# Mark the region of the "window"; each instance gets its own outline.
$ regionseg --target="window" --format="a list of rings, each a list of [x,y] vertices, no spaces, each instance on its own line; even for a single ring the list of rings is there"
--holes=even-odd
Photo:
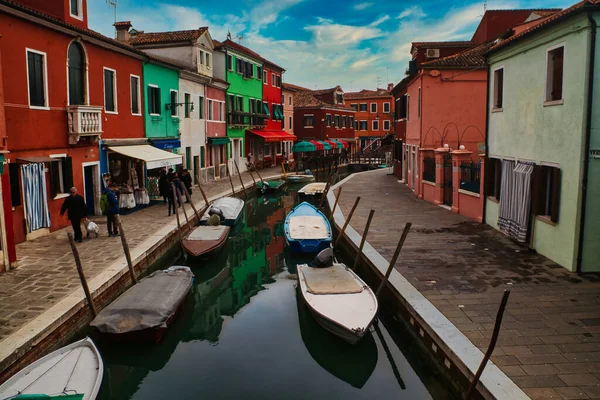
[[[148,104],[150,111],[150,115],[161,115],[160,96],[160,88],[153,85],[148,85]]]
[[[76,42],[72,42],[69,47],[68,52],[68,74],[69,96],[69,105],[81,105],[85,104],[85,89],[84,89],[86,78],[86,65],[84,51],[80,43]]]
[[[355,130],[359,130],[359,121],[355,121],[354,124],[354,128]]]
[[[389,102],[385,102],[384,104],[383,102],[383,112],[388,113],[390,113],[390,104]]]
[[[204,98],[203,96],[199,96],[198,101],[198,119],[202,120],[202,119],[206,118],[204,116]]]
[[[191,169],[191,147],[186,147],[185,150],[186,165],[186,169]]]
[[[331,127],[332,123],[332,116],[330,114],[326,114],[326,125],[327,127]]]
[[[208,120],[211,121],[213,120],[213,100],[209,99],[208,102],[207,109],[208,107]]]
[[[200,168],[204,168],[206,167],[205,162],[205,148],[204,146],[200,146]]]
[[[217,102],[218,110],[218,121],[224,121],[224,112],[223,114],[224,103],[222,102]]]
[[[227,70],[232,71],[233,69],[233,57],[231,55],[227,55],[226,60],[227,66]]]
[[[53,162],[49,163],[50,169],[50,178],[51,194],[53,198],[60,194],[67,193],[73,185],[72,162],[71,157],[67,157],[63,155],[61,156],[50,156],[53,158],[59,159],[59,162]]]
[[[140,91],[139,76],[130,75],[130,81],[131,113],[134,115],[141,115],[139,100],[140,96]]]
[[[184,118],[190,118],[190,113],[192,104],[191,100],[191,96],[189,93],[185,93],[184,96],[184,108],[185,106],[184,114]]]
[[[104,94],[105,108],[105,112],[110,113],[117,113],[116,87],[116,71],[108,68],[104,68]]]
[[[263,83],[266,84],[268,83],[267,72],[265,71],[263,71]]]
[[[292,129],[293,128],[292,121],[292,116],[289,116],[289,129]]]
[[[170,90],[170,104],[171,116],[174,117],[178,117],[179,113],[178,112],[178,107],[177,103],[179,102],[178,99],[178,92],[174,90]]]
[[[279,88],[281,88],[282,79],[281,76],[276,76],[276,86]]]
[[[271,116],[269,109],[268,103],[267,102],[263,102],[263,114],[269,116]]]
[[[247,77],[250,78],[254,77],[254,64],[252,63],[248,63],[247,66]]]
[[[44,53],[27,49],[27,56],[28,81],[29,93],[29,105],[32,107],[40,107],[47,108],[48,106],[47,93],[47,75],[46,54]]]
[[[417,118],[420,119],[421,117],[421,89],[419,86],[418,91],[417,108]]]
[[[282,127],[280,128],[285,129],[285,118],[282,118],[281,122],[282,120]]]
[[[343,93],[336,93],[336,98],[337,104],[343,104]]]
[[[360,103],[359,107],[359,111],[362,112],[366,112],[367,110],[367,103]]]
[[[258,66],[257,64],[256,69],[257,70],[256,77],[258,79],[262,79],[263,77],[263,70],[262,66]]]
[[[303,117],[304,127],[314,127],[315,123],[315,119],[314,115],[306,115]]]
[[[210,53],[206,52],[208,53],[205,53],[205,61],[206,65],[210,70],[211,66],[211,57]]]
[[[389,120],[385,120],[383,123],[383,130],[385,131],[389,131],[390,129],[390,122]]]
[[[236,73],[241,74],[242,72],[242,60],[241,60],[238,58],[236,58]]]
[[[547,74],[546,97],[546,102],[555,101],[563,100],[562,92],[563,88],[563,74],[564,52],[564,46],[562,46],[548,51],[547,56]]]
[[[346,128],[347,126],[347,116],[342,116],[342,128]]]
[[[379,121],[377,120],[373,120],[372,123],[372,130],[374,131],[378,131],[379,129]]]
[[[354,103],[352,105],[351,103],[351,108],[355,110],[356,111],[358,111],[358,104]]]
[[[561,171],[558,167],[542,165],[543,166],[535,166],[532,176],[532,203],[533,213],[536,215],[549,217],[552,222],[558,222],[559,215],[561,184]]]
[[[371,103],[370,106],[370,112],[373,113],[377,113],[377,103]]]
[[[288,103],[291,107],[292,103],[292,97],[290,94],[288,97]]]
[[[235,96],[230,94],[230,95],[227,96],[228,102],[228,112],[232,112],[237,111],[236,108],[236,100]]]
[[[499,201],[500,197],[501,180],[502,170],[502,164],[500,159],[490,158],[485,160],[484,194],[487,196],[492,197]]]
[[[263,106],[262,100],[259,99],[255,100],[255,102],[256,105],[255,108],[257,114],[260,114],[265,112],[261,110]]]
[[[410,120],[410,95],[407,94],[406,97],[406,119],[407,121]]]
[[[200,65],[205,65],[204,58],[204,52],[200,50],[199,49],[198,57]]]
[[[276,85],[276,78],[275,74],[271,74],[271,84],[274,88]]]
[[[407,95],[403,95],[398,99],[399,103],[397,107],[396,112],[398,119],[407,119],[407,102],[408,98]]]
[[[365,131],[368,130],[368,121],[364,120],[361,120],[360,123],[359,127],[361,131]]]
[[[340,117],[339,115],[335,115],[334,120],[335,121],[334,124],[335,127],[338,128],[340,127]]]
[[[244,110],[243,103],[243,97],[241,96],[237,96],[236,99],[237,100],[236,107],[236,111],[241,112],[245,111]]]
[[[249,99],[250,111],[251,114],[255,114],[257,112],[255,100],[253,99]]]
[[[354,117],[350,116],[349,119],[349,126],[350,128],[354,128],[355,124],[354,123]]]
[[[19,164],[13,163],[8,163],[9,169],[10,187],[11,193],[11,203],[12,207],[21,206],[22,202],[21,201],[21,188],[20,184],[21,182],[19,172]]]
[[[81,0],[70,0],[70,15],[79,19],[83,18],[82,17],[81,12],[82,9],[81,4]]]
[[[493,109],[503,109],[503,73],[504,71],[502,67],[494,71],[494,76],[493,99]]]

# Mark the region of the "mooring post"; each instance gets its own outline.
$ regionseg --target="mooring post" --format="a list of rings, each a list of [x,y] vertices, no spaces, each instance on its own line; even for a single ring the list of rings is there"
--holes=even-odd
[[[258,173],[258,169],[254,166],[255,171],[257,174],[260,180],[260,181],[264,183],[264,181],[261,176],[259,172]]]
[[[369,214],[365,228],[363,233],[359,247],[357,256],[356,256],[354,265],[352,269],[354,271],[356,271],[359,263],[362,259],[363,253],[363,249],[370,226],[375,210],[371,209]]]
[[[353,206],[338,236],[338,237],[335,242],[334,247],[336,247],[340,241],[343,236],[348,225],[359,202],[361,198],[362,197],[357,197]]]
[[[287,177],[287,175],[285,167],[285,164],[282,160],[281,166],[283,174],[284,179],[288,178]]]
[[[376,292],[376,297],[379,299],[380,294],[387,282],[396,263],[402,248],[410,229],[412,222],[405,223],[406,224],[401,237],[399,241],[396,249],[391,260],[385,275]]]
[[[318,209],[319,208],[320,210],[322,208],[332,181],[334,175],[330,174],[323,192],[321,198]]]
[[[127,241],[125,232],[122,225],[122,221],[120,215],[116,214],[115,217],[119,231],[123,249],[124,251],[131,279],[134,284],[137,283],[137,279],[135,273],[131,257],[129,246]]]
[[[200,179],[197,179],[197,185],[201,193],[206,205],[208,206],[209,204],[208,198],[207,198],[206,194],[203,189],[200,182]]]
[[[340,187],[337,194],[335,198],[334,206],[332,209],[329,217],[330,219],[333,218],[334,213],[338,203],[339,199],[340,196],[342,191],[342,187],[340,185]]]
[[[232,190],[232,196],[235,196],[235,191],[232,179],[230,170],[227,161],[226,165],[226,169],[229,179]]]
[[[241,174],[239,170],[239,168],[236,160],[234,160],[234,164],[238,174],[240,182],[242,186],[244,193],[246,199],[248,196],[248,195],[245,188]]]
[[[67,234],[72,251],[75,261],[76,266],[83,289],[88,302],[88,304],[92,313],[93,317],[96,317],[97,313],[87,282],[82,266],[78,251],[72,233],[68,232]]]
[[[251,169],[253,168],[253,164],[247,164],[248,168],[248,171],[250,175],[254,185],[254,187],[257,187],[256,181],[252,173]]]
[[[183,237],[182,229],[180,221],[179,212],[178,208],[176,208],[175,212],[177,223],[180,243],[181,241],[182,243]],[[176,194],[176,189],[174,183],[171,183],[171,185],[173,192],[173,197],[174,198],[170,199],[174,201],[176,197],[175,192]]]
[[[193,202],[190,194],[187,188],[185,185],[183,186],[186,197],[186,198],[191,206],[199,222],[200,217],[198,216],[198,212]]]
[[[186,210],[185,209],[184,203],[180,193],[179,190],[175,193],[177,193],[177,196],[178,202],[183,210],[186,221],[186,226],[189,225],[189,221]],[[182,184],[181,182],[181,186],[185,186]]]
[[[475,391],[478,382],[494,350],[499,334],[503,317],[504,312],[510,295],[510,290],[505,290],[498,310],[496,318],[493,332],[491,340],[487,350],[484,356],[466,395],[466,400],[470,400]]]

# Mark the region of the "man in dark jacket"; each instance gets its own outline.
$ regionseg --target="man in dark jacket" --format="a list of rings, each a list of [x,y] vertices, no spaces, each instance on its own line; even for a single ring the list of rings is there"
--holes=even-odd
[[[60,215],[62,216],[66,211],[73,228],[75,241],[81,243],[82,239],[81,220],[86,217],[86,206],[83,197],[77,194],[77,189],[73,186],[70,190],[70,196],[65,199],[61,208]]]
[[[191,175],[187,169],[183,169],[183,174],[182,172],[181,180],[183,184],[187,190],[191,197],[192,191],[192,179]]]
[[[170,183],[165,169],[161,169],[159,178],[158,183],[160,196],[162,196],[165,204],[167,204],[167,198],[169,190]]]
[[[106,210],[107,218],[107,227],[108,233],[110,237],[115,237],[119,235],[117,226],[115,218],[120,212],[118,200],[116,194],[107,186],[105,189],[105,193],[107,196],[108,206]]]

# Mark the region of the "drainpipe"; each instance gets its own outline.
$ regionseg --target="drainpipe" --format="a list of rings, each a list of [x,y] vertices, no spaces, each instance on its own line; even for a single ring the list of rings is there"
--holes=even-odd
[[[581,212],[578,251],[576,265],[576,272],[580,274],[582,265],[583,239],[584,235],[587,192],[588,177],[589,171],[589,157],[591,133],[591,127],[593,107],[593,100],[594,78],[596,40],[597,24],[593,16],[593,12],[588,12],[588,20],[591,25],[591,45],[589,57],[588,90],[585,140],[584,157],[584,165],[582,181],[582,191]]]
[[[491,66],[488,61],[488,69],[486,97],[486,126],[484,142],[485,144],[485,163],[484,168],[489,168],[487,161],[489,154],[489,148],[488,141],[489,131],[490,109],[490,85],[491,81],[490,76],[491,70]],[[484,196],[483,207],[482,224],[486,224],[486,216],[487,200],[485,192],[485,177],[479,177],[484,179],[484,193],[480,194]]]

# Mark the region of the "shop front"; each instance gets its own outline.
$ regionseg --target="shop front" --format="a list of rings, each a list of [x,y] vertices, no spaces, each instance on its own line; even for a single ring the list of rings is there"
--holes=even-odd
[[[231,143],[231,139],[228,137],[208,137],[207,152],[208,158],[207,163],[208,167],[213,169],[213,177],[216,179],[227,177],[227,172],[228,150],[227,146]]]
[[[151,143],[155,148],[169,152],[175,154],[181,154],[181,140],[177,138],[170,138],[168,139],[150,139]]]
[[[121,209],[126,212],[149,205],[152,200],[162,199],[159,192],[158,181],[161,170],[175,169],[182,164],[182,156],[145,144],[125,146],[110,146],[106,148],[108,170],[102,174],[104,186],[109,185],[117,193]]]
[[[285,131],[269,130],[247,130],[246,145],[246,153],[249,154],[249,161],[254,163],[257,168],[267,168],[279,165],[285,161],[290,161],[291,148],[293,143],[298,137]]]

